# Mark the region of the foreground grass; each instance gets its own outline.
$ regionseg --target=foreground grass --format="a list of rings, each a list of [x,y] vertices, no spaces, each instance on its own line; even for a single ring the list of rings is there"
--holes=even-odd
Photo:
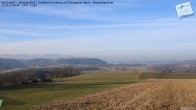
[[[87,95],[106,90],[128,84],[139,82],[141,80],[138,80],[139,74],[137,73],[118,73],[115,72],[111,73],[105,73],[87,74],[74,77],[67,78],[61,79],[56,79],[56,81],[60,80],[64,81],[60,83],[56,83],[45,85],[35,85],[30,87],[14,88],[9,88],[2,90],[0,90],[0,99],[4,100],[2,107],[0,107],[1,110],[23,110],[32,106],[40,105],[42,104],[46,104],[60,100],[67,100]]]

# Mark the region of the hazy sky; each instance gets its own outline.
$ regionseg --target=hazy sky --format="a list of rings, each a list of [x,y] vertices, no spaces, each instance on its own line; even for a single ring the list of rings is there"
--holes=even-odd
[[[51,54],[72,55],[78,57],[97,57],[106,60],[115,61],[119,60],[123,61],[126,60],[130,61],[141,60],[167,60],[190,59],[196,59],[196,16],[192,16],[181,20],[178,19],[176,14],[175,5],[188,1],[182,0],[109,0],[115,3],[112,5],[39,5],[38,7],[30,8],[0,8],[1,17],[0,18],[0,54]],[[196,12],[196,0],[190,0],[194,12]],[[62,2],[66,0],[58,0]],[[85,0],[90,1],[92,0]]]

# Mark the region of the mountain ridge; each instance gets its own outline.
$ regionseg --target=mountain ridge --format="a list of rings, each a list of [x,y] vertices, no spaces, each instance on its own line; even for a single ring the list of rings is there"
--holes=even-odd
[[[106,65],[107,63],[106,61],[96,58],[67,58],[51,59],[43,58],[27,59],[12,59],[4,58],[0,58],[0,69],[4,70],[5,69],[10,69],[21,68],[25,68],[29,67],[27,68],[40,67],[47,67],[62,66],[79,65]]]

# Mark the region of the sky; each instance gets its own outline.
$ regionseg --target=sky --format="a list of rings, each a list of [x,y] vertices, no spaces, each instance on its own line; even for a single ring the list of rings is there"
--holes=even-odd
[[[176,13],[175,5],[187,2],[191,2],[192,9],[196,13],[196,0],[185,1],[187,0],[105,0],[115,2],[112,4],[91,4],[87,5],[81,4],[76,5],[72,4],[56,5],[39,5],[36,7],[0,7],[0,11],[1,15],[0,20],[0,54],[30,54],[34,55],[49,54],[58,54],[66,56],[85,57],[94,57],[103,59],[107,61],[132,61],[155,60],[185,60],[196,59],[196,15],[179,20]],[[72,1],[82,1],[80,0],[69,0]],[[66,0],[58,0],[61,1],[68,1]],[[93,0],[85,0],[88,1],[95,1]],[[10,1],[14,0],[7,0]],[[29,0],[22,0],[25,1]]]

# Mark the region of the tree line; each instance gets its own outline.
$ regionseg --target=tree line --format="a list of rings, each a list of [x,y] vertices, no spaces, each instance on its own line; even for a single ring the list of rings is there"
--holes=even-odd
[[[55,67],[57,68],[40,68],[24,69],[16,71],[9,72],[5,73],[0,73],[0,87],[9,86],[14,86],[28,84],[38,83],[47,82],[52,82],[52,79],[57,78],[61,78],[69,77],[73,76],[80,75],[80,70],[72,67],[63,67],[59,68]]]
[[[172,64],[168,64],[166,65],[162,65],[150,66],[149,69],[154,70],[161,73],[187,73],[185,74],[190,73],[196,73],[196,65],[184,65]]]

